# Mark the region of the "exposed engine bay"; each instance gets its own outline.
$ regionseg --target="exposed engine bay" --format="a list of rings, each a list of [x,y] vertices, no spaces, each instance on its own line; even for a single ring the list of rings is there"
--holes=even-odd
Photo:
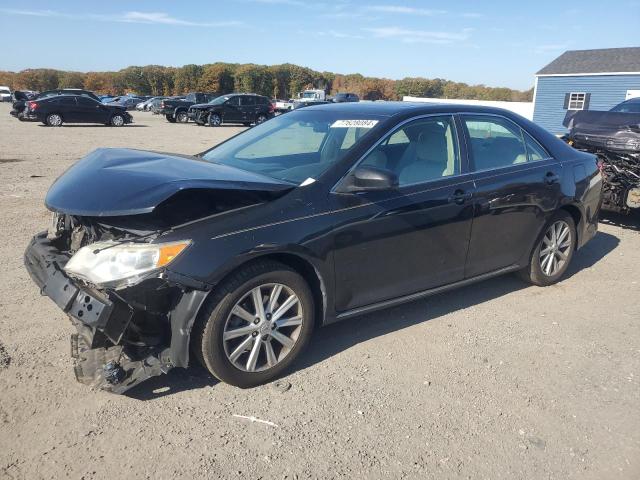
[[[569,111],[563,123],[571,131],[563,137],[565,141],[577,149],[597,155],[603,176],[603,208],[621,213],[629,213],[640,208],[640,114],[632,113],[589,111]]]

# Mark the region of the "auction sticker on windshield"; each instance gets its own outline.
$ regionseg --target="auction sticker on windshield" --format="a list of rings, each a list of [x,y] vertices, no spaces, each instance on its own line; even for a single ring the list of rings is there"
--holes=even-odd
[[[378,122],[378,120],[373,120],[362,119],[358,120],[338,120],[333,123],[329,128],[373,128]]]

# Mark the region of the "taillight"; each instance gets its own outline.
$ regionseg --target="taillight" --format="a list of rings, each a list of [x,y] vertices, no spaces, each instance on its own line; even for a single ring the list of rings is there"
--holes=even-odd
[[[273,103],[269,103],[269,113],[273,113],[275,109]]]
[[[165,106],[165,105],[164,101],[161,101],[160,104],[160,108],[164,108]]]
[[[33,101],[29,101],[28,104],[28,109],[32,111],[36,110],[37,106],[38,106],[37,102]]]

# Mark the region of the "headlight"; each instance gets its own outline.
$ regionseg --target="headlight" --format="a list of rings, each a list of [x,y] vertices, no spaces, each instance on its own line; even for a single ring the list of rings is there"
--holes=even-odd
[[[81,248],[69,261],[64,268],[66,272],[103,287],[119,287],[134,284],[142,278],[172,262],[190,243],[190,240],[172,243],[150,244],[141,244],[131,243],[119,244],[115,242],[98,242]]]

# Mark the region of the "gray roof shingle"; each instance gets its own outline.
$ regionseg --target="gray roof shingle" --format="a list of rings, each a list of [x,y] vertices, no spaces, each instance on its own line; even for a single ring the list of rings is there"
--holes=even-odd
[[[562,74],[597,73],[628,72],[640,72],[640,47],[631,47],[627,48],[618,48],[568,51],[565,52],[553,61],[537,72],[537,75]]]

